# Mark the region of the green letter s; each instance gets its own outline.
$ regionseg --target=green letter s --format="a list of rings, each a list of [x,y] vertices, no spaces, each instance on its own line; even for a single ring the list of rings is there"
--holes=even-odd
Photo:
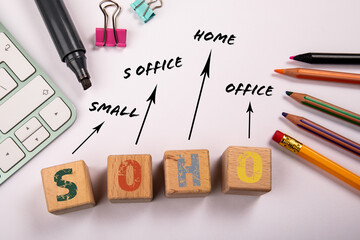
[[[77,195],[77,187],[75,183],[67,181],[62,180],[62,176],[70,174],[72,174],[72,169],[70,168],[68,169],[63,169],[58,171],[54,176],[54,180],[59,187],[64,188],[66,188],[70,191],[66,194],[62,195],[57,195],[57,201],[65,201],[69,200],[73,198]]]

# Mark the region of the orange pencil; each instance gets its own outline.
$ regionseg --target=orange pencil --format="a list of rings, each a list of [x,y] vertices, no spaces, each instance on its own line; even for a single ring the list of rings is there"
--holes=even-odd
[[[291,68],[289,69],[275,69],[274,71],[278,73],[293,77],[304,79],[319,80],[325,81],[329,81],[345,83],[360,84],[360,74],[349,73],[341,72],[329,71],[313,69],[301,68]]]
[[[360,177],[352,172],[337,164],[324,156],[320,154],[303,144],[291,137],[279,131],[276,131],[272,139],[276,142],[287,149],[291,151],[327,172],[331,174],[341,180],[360,191]]]

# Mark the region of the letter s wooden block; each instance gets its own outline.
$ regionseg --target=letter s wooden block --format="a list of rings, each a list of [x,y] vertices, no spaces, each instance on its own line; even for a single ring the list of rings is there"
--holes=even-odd
[[[150,155],[113,155],[108,157],[108,167],[107,171],[108,187],[108,199],[112,202],[144,202],[151,201],[153,197],[152,167],[152,160]]]
[[[83,160],[46,168],[41,170],[42,180],[48,211],[55,214],[60,214],[83,209],[95,206],[95,202],[93,194],[88,168]]]
[[[209,154],[208,150],[182,150],[178,151],[166,151],[164,155],[164,165],[165,187],[165,196],[170,198],[181,197],[199,197],[208,195],[211,190],[210,171]]]
[[[267,148],[251,147],[241,147],[229,146],[222,156],[222,192],[228,194],[237,194],[260,195],[265,193],[271,191],[272,178],[271,155],[271,149]]]

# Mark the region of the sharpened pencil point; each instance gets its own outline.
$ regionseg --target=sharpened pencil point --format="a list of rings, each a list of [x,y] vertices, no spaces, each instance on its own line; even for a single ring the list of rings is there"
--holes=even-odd
[[[284,116],[286,118],[288,114],[289,113],[283,112],[282,111],[282,116]]]
[[[284,74],[284,69],[275,69],[274,71],[281,74]]]
[[[295,56],[290,56],[289,60],[290,59],[293,60]]]
[[[289,96],[293,94],[294,93],[290,91],[286,91],[286,94]]]

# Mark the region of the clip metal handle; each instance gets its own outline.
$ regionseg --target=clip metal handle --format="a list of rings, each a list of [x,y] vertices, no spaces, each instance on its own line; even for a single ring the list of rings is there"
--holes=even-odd
[[[151,9],[154,10],[158,8],[160,8],[164,5],[163,4],[162,0],[159,0],[160,1],[160,5],[158,5]],[[150,5],[157,2],[158,0],[152,0],[152,1],[148,3],[148,4],[150,8]]]
[[[116,31],[116,19],[119,14],[121,10],[121,7],[115,2],[111,0],[104,0],[100,2],[99,6],[104,15],[104,29],[103,46],[107,45],[106,44],[107,32],[108,18],[109,16],[106,10],[106,8],[114,6],[116,9],[112,15],[112,17],[113,31],[116,44],[118,44],[118,41]],[[104,3],[107,3],[107,5],[103,6]]]

